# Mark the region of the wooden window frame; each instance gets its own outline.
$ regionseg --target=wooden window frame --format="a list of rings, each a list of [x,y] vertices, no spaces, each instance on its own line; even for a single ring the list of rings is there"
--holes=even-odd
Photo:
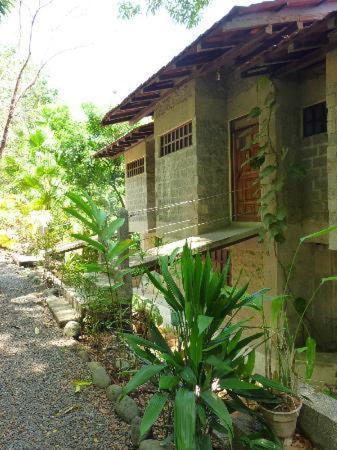
[[[159,154],[161,158],[165,156],[193,145],[193,129],[192,120],[185,123],[159,136],[160,141],[160,145]]]
[[[138,159],[127,163],[126,168],[126,177],[129,178],[142,174],[145,172],[145,159],[146,158],[142,157]]]
[[[302,134],[303,138],[310,137],[319,134],[327,132],[327,108],[326,101],[322,101],[311,105],[307,106],[303,108],[302,113],[302,128],[303,132]]]

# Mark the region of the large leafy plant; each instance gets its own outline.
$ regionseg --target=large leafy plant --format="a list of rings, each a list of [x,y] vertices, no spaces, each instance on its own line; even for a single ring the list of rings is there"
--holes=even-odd
[[[108,291],[110,295],[111,307],[118,307],[119,324],[121,329],[127,324],[123,323],[131,316],[131,297],[130,304],[126,304],[127,299],[121,298],[121,293],[117,294],[116,290],[124,285],[123,279],[129,270],[121,268],[125,260],[129,258],[129,249],[132,244],[132,240],[119,240],[116,234],[124,223],[125,218],[118,218],[114,220],[110,220],[107,212],[97,207],[95,203],[89,195],[85,194],[81,196],[75,193],[68,193],[67,196],[72,202],[72,206],[66,207],[65,211],[72,216],[80,221],[86,231],[82,233],[73,233],[72,236],[76,239],[83,241],[87,246],[98,253],[97,262],[93,262],[86,264],[84,268],[86,272],[106,275],[108,282]],[[130,324],[126,327],[129,328]]]
[[[185,245],[180,264],[181,280],[175,280],[170,271],[167,257],[161,257],[160,262],[162,278],[151,273],[147,273],[153,284],[164,296],[172,311],[172,324],[178,337],[176,348],[170,347],[154,324],[150,326],[151,341],[132,334],[125,334],[125,338],[138,357],[146,363],[122,390],[122,397],[152,379],[158,381],[158,390],[150,400],[141,423],[141,435],[145,434],[157,419],[167,404],[174,403],[174,438],[177,450],[212,449],[210,431],[215,430],[226,433],[230,441],[233,437],[233,427],[230,413],[235,410],[255,414],[242,399],[275,403],[278,399],[265,387],[283,388],[260,375],[252,375],[255,359],[255,349],[260,343],[262,332],[244,336],[244,332],[249,328],[249,319],[235,323],[233,319],[242,307],[256,308],[265,289],[252,295],[247,294],[247,285],[241,288],[227,286],[229,261],[222,272],[213,270],[209,254],[204,261],[200,255],[193,256],[191,250]],[[274,444],[263,439],[260,444],[272,445],[266,448],[279,448]]]
[[[300,353],[305,356],[305,377],[308,382],[312,377],[315,365],[316,353],[316,342],[310,335],[305,323],[305,317],[308,310],[313,303],[317,294],[323,285],[329,282],[337,281],[337,276],[331,276],[323,278],[312,293],[311,297],[307,301],[303,298],[295,297],[289,286],[296,264],[297,257],[302,245],[306,242],[316,239],[337,230],[337,226],[331,226],[300,238],[298,245],[294,253],[286,278],[283,294],[272,299],[271,308],[271,322],[270,327],[266,327],[269,338],[275,336],[276,346],[274,347],[276,351],[276,366],[274,372],[272,366],[273,349],[271,345],[272,339],[266,340],[266,375],[275,379],[295,393],[298,391],[298,375],[296,366],[296,362]],[[289,325],[287,312],[289,303],[292,303],[298,316],[295,329]],[[305,346],[299,346],[298,341],[299,333],[304,329],[306,336]]]

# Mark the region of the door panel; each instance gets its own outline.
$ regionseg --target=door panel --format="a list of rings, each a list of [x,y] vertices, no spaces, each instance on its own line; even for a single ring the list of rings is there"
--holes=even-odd
[[[233,190],[233,221],[260,221],[258,210],[260,202],[260,188],[258,180],[259,171],[250,167],[248,160],[258,152],[258,144],[254,144],[254,140],[258,133],[258,125],[257,123],[241,128],[237,128],[234,123],[232,130],[232,156]]]

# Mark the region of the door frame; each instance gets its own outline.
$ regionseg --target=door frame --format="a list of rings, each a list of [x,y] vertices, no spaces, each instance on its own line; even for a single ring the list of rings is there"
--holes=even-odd
[[[232,222],[257,222],[257,220],[236,220],[236,209],[235,188],[236,182],[235,165],[234,167],[235,159],[235,147],[234,149],[235,141],[234,134],[239,131],[243,131],[250,128],[257,126],[259,130],[259,122],[258,118],[253,118],[247,114],[233,119],[229,122],[230,140],[230,178],[230,188],[231,196],[230,194],[231,202],[231,218]],[[235,124],[242,122],[242,125],[235,129]]]

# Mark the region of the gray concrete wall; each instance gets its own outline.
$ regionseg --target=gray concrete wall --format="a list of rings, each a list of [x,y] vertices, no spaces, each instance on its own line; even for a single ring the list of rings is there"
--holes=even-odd
[[[227,117],[226,94],[223,81],[216,81],[214,73],[204,78],[199,78],[196,83],[196,131],[197,145],[198,195],[198,221],[199,225],[198,229],[200,233],[220,228],[230,223],[230,196],[228,192],[230,187],[230,171],[228,167],[229,158]]]
[[[155,180],[157,228],[156,235],[162,237],[165,243],[186,237],[196,233],[198,220],[196,202],[192,201],[197,198],[198,180],[197,163],[196,140],[195,97],[195,82],[193,81],[174,91],[169,97],[160,102],[156,107],[154,116],[155,132],[155,156],[156,176]],[[192,120],[193,132],[193,145],[170,154],[160,157],[160,136],[177,127]]]
[[[129,178],[125,176],[125,185],[126,193],[125,200],[126,208],[131,216],[129,220],[130,231],[141,233],[142,237],[146,238],[148,234],[154,231],[156,225],[155,218],[155,211],[148,210],[155,207],[155,190],[154,186],[155,174],[154,141],[150,138],[140,142],[125,152],[125,167],[129,163],[138,159],[144,156],[144,173]]]
[[[306,171],[306,176],[301,184],[301,193],[302,201],[301,206],[303,222],[303,229],[304,233],[323,228],[328,225],[328,209],[327,186],[327,144],[328,138],[327,133],[323,133],[309,137],[303,137],[303,131],[300,127],[301,132],[300,147],[300,159]],[[326,97],[326,86],[325,65],[326,64],[302,71],[298,75],[297,81],[300,103],[300,114],[302,115],[303,108],[325,101]]]

